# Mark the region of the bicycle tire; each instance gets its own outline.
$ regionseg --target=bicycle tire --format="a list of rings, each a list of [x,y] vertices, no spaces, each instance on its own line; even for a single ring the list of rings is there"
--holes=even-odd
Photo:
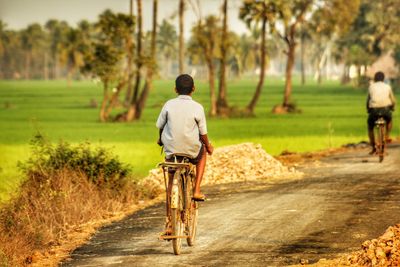
[[[385,148],[385,126],[383,125],[381,125],[379,129],[380,148],[379,149],[379,162],[382,162],[384,158]]]
[[[179,177],[180,173],[179,171],[176,171],[174,175],[174,179],[178,179],[178,207],[176,208],[171,208],[171,216],[172,232],[172,236],[183,236],[184,230],[184,226],[182,221],[182,217],[181,217],[183,205],[182,204],[182,191]],[[180,238],[176,238],[172,239],[172,244],[173,250],[175,255],[179,255],[181,251],[182,243],[182,239]]]
[[[187,178],[186,189],[187,202],[185,202],[189,205],[187,209],[188,213],[186,227],[187,233],[189,237],[187,238],[187,242],[188,246],[194,246],[197,231],[198,209],[198,203],[192,199],[193,195],[193,182],[195,178],[194,176],[192,176]]]

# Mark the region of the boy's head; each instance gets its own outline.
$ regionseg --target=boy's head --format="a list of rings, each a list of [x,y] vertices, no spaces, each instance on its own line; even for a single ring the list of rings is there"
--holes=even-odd
[[[374,80],[375,82],[384,81],[385,77],[384,73],[380,71],[378,72],[376,72],[374,78]]]
[[[181,74],[176,78],[175,85],[176,90],[179,95],[190,95],[194,90],[194,83],[193,79],[190,75],[186,74]]]

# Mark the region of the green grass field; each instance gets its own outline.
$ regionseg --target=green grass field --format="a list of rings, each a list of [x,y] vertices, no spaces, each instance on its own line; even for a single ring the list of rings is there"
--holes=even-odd
[[[16,166],[17,162],[25,160],[30,154],[29,141],[38,130],[47,136],[51,141],[56,142],[61,139],[74,143],[86,141],[112,148],[124,162],[130,163],[133,167],[135,176],[141,178],[162,159],[159,147],[155,144],[158,134],[155,124],[159,111],[166,100],[175,97],[173,89],[173,81],[157,81],[148,101],[142,120],[134,123],[98,123],[98,110],[89,107],[90,100],[95,98],[99,104],[102,94],[101,86],[88,81],[74,82],[70,88],[64,81],[0,81],[0,199],[6,199],[16,188],[21,176]],[[244,142],[260,142],[268,153],[276,155],[285,150],[300,152],[310,151],[339,146],[345,143],[366,140],[365,91],[342,86],[335,82],[326,82],[322,85],[311,83],[304,86],[295,83],[293,99],[302,110],[302,114],[280,115],[271,114],[272,107],[282,101],[283,81],[279,79],[269,79],[265,84],[264,90],[256,111],[256,118],[208,119],[209,136],[215,147]],[[255,88],[257,78],[253,80],[234,80],[229,82],[228,99],[231,105],[243,107],[247,104]],[[209,103],[207,83],[198,82],[194,98],[208,109]],[[398,135],[400,123],[395,113],[395,125],[394,134]]]

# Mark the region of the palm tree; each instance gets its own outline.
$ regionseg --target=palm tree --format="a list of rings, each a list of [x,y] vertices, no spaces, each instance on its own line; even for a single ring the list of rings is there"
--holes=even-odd
[[[1,69],[2,73],[5,78],[17,78],[17,79],[21,78],[21,73],[23,73],[24,67],[25,52],[22,47],[22,43],[21,39],[22,39],[21,32],[10,30],[5,30],[4,27],[1,38],[3,47],[3,54],[0,59]]]
[[[184,54],[185,56],[184,49],[185,49],[184,44],[184,16],[185,4],[185,0],[180,0],[179,3],[179,72],[181,75],[184,71]]]
[[[228,45],[228,38],[227,21],[227,17],[228,1],[224,0],[222,8],[223,14],[223,20],[221,37],[220,48],[221,50],[220,67],[219,88],[217,104],[217,111],[218,115],[222,115],[226,113],[228,108],[227,94],[226,81],[226,61]]]
[[[289,111],[294,107],[291,102],[292,86],[292,73],[295,62],[295,50],[297,45],[296,38],[297,31],[299,26],[304,20],[306,13],[311,7],[313,0],[303,0],[301,1],[295,1],[283,2],[279,5],[277,14],[279,14],[279,19],[283,22],[283,26],[284,30],[283,35],[281,33],[281,37],[285,42],[287,46],[287,59],[285,75],[286,76],[285,83],[284,97],[282,106],[284,110]]]
[[[87,50],[84,70],[101,78],[104,86],[104,94],[100,114],[100,118],[103,122],[109,120],[110,113],[115,106],[119,99],[119,94],[127,84],[129,75],[128,68],[126,61],[128,41],[132,34],[134,22],[130,15],[120,13],[116,14],[109,10],[105,10],[100,16],[100,19],[96,25],[98,29],[99,35],[92,42],[91,49]],[[109,93],[109,88],[111,84],[115,84],[112,94]]]
[[[189,46],[189,53],[204,60],[207,66],[208,70],[208,76],[210,92],[210,115],[213,116],[217,115],[217,103],[215,91],[215,63],[217,51],[216,51],[219,47],[218,43],[216,42],[221,31],[218,20],[215,16],[207,16],[204,21],[199,21],[199,23],[192,28],[192,40]]]
[[[143,64],[142,51],[143,30],[142,21],[142,2],[141,0],[137,0],[137,7],[138,11],[137,16],[137,31],[138,29],[137,35],[137,39],[136,46],[137,44],[136,59],[136,79],[134,89],[133,98],[132,102],[136,103],[139,91],[140,84],[141,78],[141,69]]]
[[[45,27],[48,33],[50,41],[50,46],[51,64],[53,67],[53,73],[52,75],[54,79],[58,79],[60,75],[60,55],[62,52],[62,44],[66,42],[66,37],[70,29],[69,25],[64,21],[60,21],[52,19],[45,23]]]
[[[35,23],[30,25],[24,30],[21,33],[22,47],[25,53],[25,79],[30,79],[32,70],[32,58],[36,55],[34,54],[39,52],[42,46],[45,39],[45,34],[42,28],[39,24]]]
[[[143,89],[139,98],[136,106],[135,119],[140,119],[150,90],[152,89],[152,83],[153,75],[157,67],[156,60],[156,48],[157,30],[157,26],[158,4],[158,0],[153,0],[153,16],[151,38],[150,47],[151,45],[150,54],[150,62],[148,62],[147,71],[145,82]]]
[[[83,21],[79,28],[75,29],[71,27],[67,34],[65,41],[61,44],[61,48],[60,61],[67,69],[67,77],[68,85],[70,85],[73,75],[78,69],[84,65],[84,58],[85,50],[88,49],[89,42],[88,29],[88,25]]]
[[[2,21],[0,19],[0,59],[3,55],[5,50],[5,32],[6,24]]]
[[[133,94],[130,100],[130,103],[128,109],[126,120],[130,121],[134,120],[135,116],[137,102],[139,94],[139,90],[141,81],[141,69],[143,65],[142,44],[143,35],[142,16],[142,2],[141,0],[137,0],[137,30],[136,53],[136,71],[135,75],[136,77],[135,84],[133,90]]]
[[[247,25],[250,28],[252,24],[257,24],[261,22],[261,29],[260,64],[260,74],[258,83],[254,94],[250,102],[246,108],[249,114],[254,114],[254,110],[256,105],[258,101],[263,87],[265,75],[266,61],[265,59],[266,55],[266,34],[267,22],[272,20],[274,8],[273,4],[266,1],[249,0],[244,2],[240,10],[239,16]]]
[[[157,38],[157,42],[159,51],[162,56],[164,62],[163,67],[164,65],[164,72],[167,77],[169,76],[171,67],[170,68],[171,63],[171,59],[175,58],[176,57],[176,53],[177,33],[174,26],[166,20],[164,19],[159,27]]]
[[[133,34],[134,30],[134,24],[132,24],[132,30],[130,35],[128,36],[126,45],[127,55],[127,65],[128,79],[127,84],[128,84],[126,93],[125,98],[125,102],[128,104],[132,96],[132,86],[133,70],[133,66],[134,54],[133,56],[134,50],[132,37],[131,35]],[[130,2],[129,15],[131,20],[134,21],[133,10],[133,0],[130,0]]]
[[[4,74],[3,67],[4,69],[3,55],[4,57],[5,52],[6,40],[6,36],[5,32],[6,24],[2,21],[0,19],[0,79],[3,78]]]
[[[157,0],[153,0],[153,24],[151,36],[151,43],[150,56],[147,57],[143,55],[142,46],[142,41],[143,37],[142,30],[142,9],[141,0],[137,0],[138,13],[137,16],[138,22],[137,45],[137,58],[136,77],[136,81],[134,89],[134,93],[130,103],[130,105],[126,114],[126,121],[131,121],[136,119],[140,119],[143,110],[150,90],[152,87],[152,80],[156,67],[156,62],[155,58],[156,52],[157,24],[158,2]],[[147,66],[147,74],[145,79],[145,83],[141,92],[139,96],[140,78],[141,73],[140,71],[145,62]],[[146,63],[144,60],[145,58],[151,58]]]
[[[254,71],[256,67],[257,62],[259,62],[259,56],[257,52],[258,51],[260,50],[260,46],[257,39],[259,39],[253,34],[250,35],[244,34],[241,35],[239,42],[241,54],[241,59],[240,57],[242,67],[241,72],[241,74],[246,71]]]

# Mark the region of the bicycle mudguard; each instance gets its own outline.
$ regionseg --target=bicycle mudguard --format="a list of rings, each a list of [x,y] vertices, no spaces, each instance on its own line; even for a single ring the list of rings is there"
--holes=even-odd
[[[375,124],[378,125],[382,125],[386,123],[385,119],[381,117],[379,119],[375,121]]]
[[[177,171],[174,176],[173,181],[173,183],[171,193],[171,208],[178,208],[179,204],[179,188],[178,181],[180,173],[181,172]]]
[[[158,166],[161,167],[180,168],[185,167],[190,167],[190,163],[182,163],[166,162],[161,162],[163,163],[159,163]]]

